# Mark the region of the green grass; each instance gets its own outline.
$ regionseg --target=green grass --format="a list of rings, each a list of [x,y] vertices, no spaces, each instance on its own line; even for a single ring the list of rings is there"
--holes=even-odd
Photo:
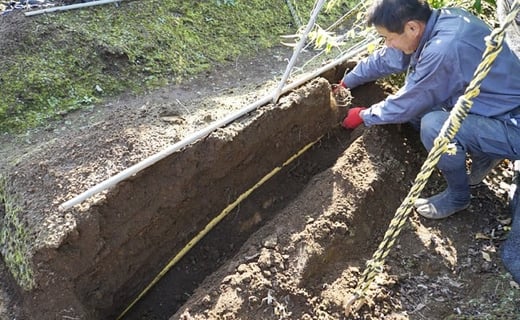
[[[0,247],[3,260],[17,282],[25,290],[29,290],[33,288],[35,284],[33,276],[33,272],[29,260],[29,254],[28,235],[24,224],[21,218],[21,209],[16,205],[17,201],[9,196],[6,187],[5,179],[0,174],[0,203],[3,207],[3,222],[0,226]]]
[[[281,0],[190,1],[174,0],[148,0],[144,1],[122,1],[118,7],[110,4],[83,9],[26,17],[29,23],[16,46],[3,53],[5,60],[0,81],[3,85],[0,103],[0,132],[19,132],[42,124],[65,113],[101,102],[105,98],[127,92],[138,93],[171,83],[178,83],[193,75],[209,69],[215,65],[234,60],[238,55],[252,55],[257,51],[279,44],[281,35],[292,34],[297,30],[285,1]],[[297,9],[302,21],[307,22],[314,0],[297,1]],[[334,21],[341,14],[339,5],[336,15],[323,12],[320,16],[318,22]]]

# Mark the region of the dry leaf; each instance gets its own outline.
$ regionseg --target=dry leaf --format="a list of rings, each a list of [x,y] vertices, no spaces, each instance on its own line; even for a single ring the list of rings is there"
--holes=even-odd
[[[426,307],[426,305],[422,303],[419,303],[416,307],[414,311],[415,312],[417,312],[421,310],[425,307]]]
[[[506,218],[502,218],[504,219],[497,218],[497,220],[501,225],[506,226],[511,224],[512,220],[511,216]]]
[[[489,253],[488,253],[484,251],[482,251],[482,255],[483,259],[489,262],[493,261],[492,260]]]
[[[479,240],[481,239],[488,240],[492,238],[487,235],[481,232],[479,232],[475,235],[475,239],[478,239]]]

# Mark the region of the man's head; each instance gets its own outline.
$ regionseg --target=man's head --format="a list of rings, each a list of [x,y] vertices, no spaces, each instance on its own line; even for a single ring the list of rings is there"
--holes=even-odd
[[[371,10],[368,13],[367,23],[370,27],[373,25],[381,36],[385,38],[386,45],[400,50],[407,54],[411,54],[416,50],[418,46],[428,20],[432,11],[426,0],[374,0]]]

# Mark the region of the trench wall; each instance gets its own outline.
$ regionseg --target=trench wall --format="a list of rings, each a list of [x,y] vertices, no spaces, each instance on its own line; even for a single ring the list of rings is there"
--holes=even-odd
[[[77,228],[58,248],[44,248],[34,255],[33,264],[38,267],[35,276],[39,285],[37,289],[25,294],[24,307],[29,313],[40,314],[40,319],[50,318],[50,314],[56,315],[56,310],[68,310],[66,314],[88,319],[115,318],[162,269],[172,257],[172,253],[177,253],[213,218],[241,194],[274,168],[280,165],[304,146],[315,140],[338,124],[341,115],[331,101],[329,81],[319,78],[283,97],[277,105],[267,105],[228,126],[217,131],[139,173],[134,177],[118,184],[107,196],[105,200],[92,207],[78,223]]]
[[[341,311],[361,276],[365,262],[376,250],[393,215],[411,187],[414,177],[420,169],[424,153],[416,132],[403,132],[396,126],[375,126],[367,129],[347,147],[330,168],[314,176],[297,198],[277,213],[271,221],[257,231],[241,246],[236,255],[203,281],[187,301],[170,319],[262,319],[266,318],[293,319],[344,319]],[[273,298],[269,304],[268,297]]]

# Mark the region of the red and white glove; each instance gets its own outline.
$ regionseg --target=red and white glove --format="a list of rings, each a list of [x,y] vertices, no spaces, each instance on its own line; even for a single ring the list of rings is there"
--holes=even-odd
[[[348,129],[354,129],[356,128],[363,123],[363,119],[361,118],[360,113],[363,110],[368,109],[365,107],[360,106],[349,109],[346,118],[342,121],[342,126]]]
[[[337,94],[341,89],[342,88],[347,88],[347,86],[343,81],[342,79],[339,84],[334,85],[333,90],[333,94]]]

